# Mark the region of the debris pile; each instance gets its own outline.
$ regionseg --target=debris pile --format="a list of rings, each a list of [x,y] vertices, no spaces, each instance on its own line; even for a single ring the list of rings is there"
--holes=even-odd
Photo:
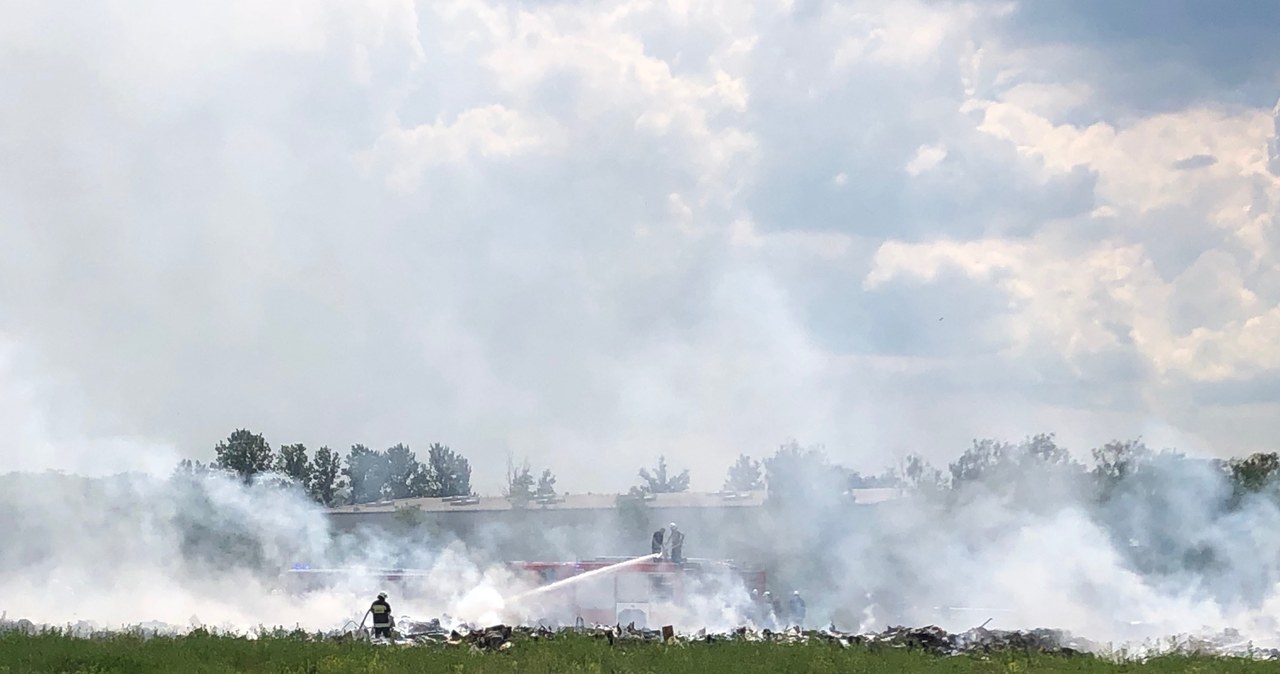
[[[1155,655],[1173,653],[1280,660],[1280,648],[1262,648],[1233,630],[1171,637],[1162,640],[1116,646],[1088,641],[1056,629],[1010,630],[987,629],[985,625],[954,634],[934,625],[919,627],[893,626],[879,632],[841,632],[833,627],[808,631],[795,627],[779,630],[742,627],[723,632],[697,631],[693,633],[677,633],[671,625],[656,629],[632,624],[555,626],[472,625],[447,618],[418,621],[403,617],[395,627],[392,638],[374,638],[370,630],[353,622],[329,632],[309,634],[299,630],[261,631],[260,636],[286,636],[321,641],[367,640],[378,645],[409,647],[417,646],[462,647],[477,652],[506,652],[521,640],[552,640],[575,634],[603,640],[614,646],[637,644],[684,644],[741,641],[786,644],[825,644],[838,647],[899,648],[922,651],[936,656],[983,655],[1006,652],[1071,656],[1090,654],[1113,660],[1141,660]],[[49,628],[71,636],[100,637],[114,632],[110,630],[92,629],[85,623],[53,627],[0,615],[0,633],[17,631],[35,635]],[[180,633],[153,624],[136,626],[122,631],[145,636]]]
[[[502,651],[509,649],[512,644],[511,640],[513,631],[511,627],[504,625],[499,625],[460,634],[456,629],[450,634],[449,645],[469,644],[473,650]]]
[[[429,621],[424,622],[402,619],[396,629],[407,639],[419,639],[427,641],[444,641],[450,636],[450,630],[442,626],[440,618],[434,618]]]
[[[955,655],[1015,651],[1061,655],[1076,655],[1097,650],[1097,645],[1058,630],[1042,629],[1023,631],[989,630],[982,626],[959,633],[949,633],[939,627],[931,626],[912,628],[901,626],[891,627],[877,634],[861,635],[854,637],[858,642],[918,649],[937,655]]]
[[[6,614],[0,614],[0,633],[11,632],[20,632],[30,635],[35,635],[45,632],[56,632],[63,635],[81,638],[94,638],[123,633],[146,638],[167,634],[172,635],[185,633],[191,629],[157,622],[149,622],[115,627],[102,625],[84,620],[54,625],[34,622],[25,618],[9,619]]]
[[[453,646],[469,646],[475,650],[500,651],[510,648],[516,638],[547,639],[569,632],[584,634],[604,640],[613,645],[648,643],[684,643],[738,641],[763,642],[782,644],[824,643],[844,647],[861,646],[917,649],[941,656],[1015,651],[1063,655],[1074,655],[1098,651],[1097,645],[1056,630],[1043,629],[1024,631],[991,630],[981,627],[954,634],[935,626],[913,628],[898,626],[876,633],[861,634],[840,632],[832,628],[821,630],[802,630],[795,627],[779,631],[741,627],[728,632],[709,632],[704,629],[692,634],[677,634],[670,625],[659,629],[638,627],[634,624],[553,629],[547,626],[515,627],[500,625],[481,628],[463,625],[447,630],[434,621],[428,623],[407,623],[395,643],[437,643]]]
[[[1148,640],[1140,644],[1127,644],[1114,651],[1114,656],[1119,659],[1131,659],[1147,657],[1158,654],[1171,654],[1237,657],[1266,660],[1280,660],[1280,647],[1264,647],[1254,640],[1244,638],[1238,630],[1227,628],[1214,633],[1204,632],[1197,635],[1187,634],[1171,636],[1162,639]],[[1280,643],[1280,639],[1270,638],[1264,642],[1273,644]]]

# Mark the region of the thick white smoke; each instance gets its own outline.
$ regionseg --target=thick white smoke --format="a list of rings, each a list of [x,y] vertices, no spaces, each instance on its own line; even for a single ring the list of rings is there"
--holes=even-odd
[[[849,579],[815,601],[819,613],[847,627],[884,628],[887,622],[932,622],[956,631],[984,624],[992,628],[1060,628],[1096,640],[1126,642],[1182,634],[1206,634],[1232,629],[1261,645],[1278,642],[1274,610],[1280,597],[1277,580],[1280,514],[1272,498],[1252,494],[1232,506],[1232,486],[1220,465],[1164,454],[1143,462],[1137,472],[1115,483],[1113,493],[1103,500],[1089,477],[1067,469],[1045,472],[1034,467],[987,477],[930,497],[920,496],[886,507],[862,531],[846,531],[818,566],[826,571],[844,569]],[[860,598],[867,611],[855,611]]]
[[[460,619],[482,621],[500,618],[502,594],[521,586],[498,568],[482,568],[458,542],[399,536],[340,535],[332,531],[323,510],[296,491],[267,479],[248,486],[225,476],[158,478],[138,474],[92,479],[47,473],[7,475],[0,479],[0,530],[6,542],[0,553],[0,607],[8,616],[53,625],[83,623],[105,628],[157,624],[180,628],[202,625],[245,632],[258,626],[330,630],[359,618],[375,593],[387,584],[367,576],[353,575],[322,583],[316,591],[295,591],[306,577],[288,574],[295,564],[312,568],[421,569],[427,574],[409,582],[424,589],[404,597],[397,609],[404,614],[427,615],[451,614]]]
[[[983,624],[995,629],[1060,628],[1096,641],[1121,643],[1231,629],[1260,645],[1274,643],[1280,602],[1280,511],[1266,494],[1236,494],[1220,465],[1161,454],[1144,460],[1100,497],[1097,479],[1076,468],[1024,463],[939,491],[922,490],[868,509],[855,508],[823,487],[823,477],[802,472],[795,476],[812,487],[772,503],[757,515],[691,533],[687,543],[705,557],[732,557],[766,566],[771,589],[784,605],[795,587],[808,599],[807,626],[869,631],[895,624],[935,624],[956,631]],[[47,472],[0,477],[0,612],[37,622],[116,628],[139,624],[181,629],[202,625],[245,632],[260,626],[330,630],[358,622],[374,593],[387,589],[401,619],[495,622],[573,621],[572,612],[552,596],[519,600],[534,585],[502,564],[515,541],[535,559],[568,560],[596,555],[583,541],[620,545],[625,534],[615,531],[489,525],[461,537],[405,520],[353,531],[334,530],[325,512],[301,493],[268,476],[249,485],[225,476],[155,478],[135,474],[93,479]],[[683,632],[726,631],[750,622],[768,624],[738,578],[712,575],[688,587],[683,601],[660,607],[664,620]],[[296,563],[316,568],[414,569],[420,574],[397,584],[351,574],[302,591],[307,574],[287,573]]]

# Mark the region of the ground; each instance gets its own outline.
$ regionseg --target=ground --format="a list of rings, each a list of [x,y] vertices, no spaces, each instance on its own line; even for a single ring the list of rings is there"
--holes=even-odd
[[[144,639],[124,634],[85,639],[52,633],[29,635],[12,632],[0,635],[0,674],[45,672],[92,673],[304,673],[351,672],[401,674],[405,672],[498,673],[659,673],[736,674],[794,672],[936,673],[952,672],[999,673],[1022,672],[1140,673],[1145,672],[1272,672],[1280,669],[1276,662],[1202,656],[1166,656],[1142,662],[1113,662],[1087,655],[1062,656],[1012,651],[981,655],[939,656],[908,648],[816,644],[797,645],[735,641],[715,643],[636,643],[611,645],[605,638],[570,634],[549,639],[517,639],[503,651],[479,651],[468,645],[390,646],[351,640],[316,639],[305,635],[259,638],[199,635],[185,637]]]

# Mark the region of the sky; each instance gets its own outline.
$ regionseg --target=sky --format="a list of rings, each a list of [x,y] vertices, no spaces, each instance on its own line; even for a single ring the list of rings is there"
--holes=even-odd
[[[1280,271],[1276,219],[1280,204],[1280,46],[1267,31],[1280,20],[1276,3],[1259,1],[829,2],[824,0],[563,2],[458,0],[98,3],[69,12],[48,2],[17,0],[0,23],[0,429],[0,470],[167,471],[180,456],[211,460],[215,443],[239,427],[264,433],[270,442],[333,446],[447,443],[471,459],[478,491],[497,492],[510,455],[553,470],[567,492],[625,490],[659,454],[692,473],[694,489],[716,489],[739,452],[762,457],[792,438],[855,468],[876,472],[915,452],[945,463],[975,439],[1052,432],[1079,456],[1109,439],[1142,436],[1150,445],[1224,457],[1271,449],[1280,421]]]

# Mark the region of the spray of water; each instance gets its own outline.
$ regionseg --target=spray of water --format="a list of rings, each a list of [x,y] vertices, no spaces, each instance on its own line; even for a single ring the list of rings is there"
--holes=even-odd
[[[658,557],[658,553],[653,553],[608,566],[578,574],[569,577],[522,593],[510,599],[513,603],[541,595],[555,592],[571,586],[589,581],[607,575],[612,574],[654,559]]]

